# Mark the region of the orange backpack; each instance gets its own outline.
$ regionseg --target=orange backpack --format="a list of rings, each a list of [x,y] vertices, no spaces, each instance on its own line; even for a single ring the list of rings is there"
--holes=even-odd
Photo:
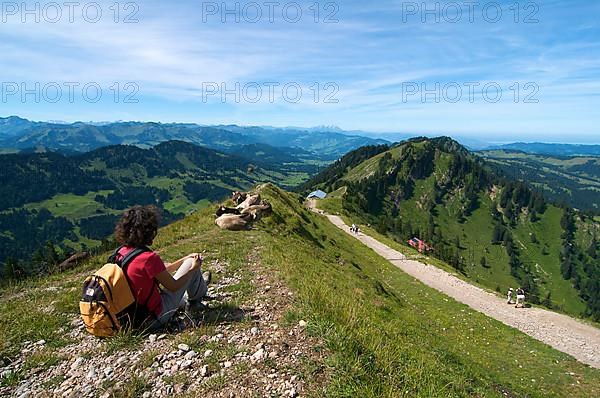
[[[92,334],[99,337],[106,337],[113,336],[126,325],[133,325],[138,307],[129,284],[126,274],[129,263],[140,254],[150,250],[146,248],[136,248],[126,255],[121,261],[116,260],[122,245],[108,258],[108,263],[92,275],[87,277],[83,285],[82,296],[79,306],[81,315],[87,331]]]

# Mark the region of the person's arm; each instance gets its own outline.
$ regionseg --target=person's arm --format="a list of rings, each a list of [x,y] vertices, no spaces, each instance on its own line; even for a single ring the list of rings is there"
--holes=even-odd
[[[167,271],[171,273],[176,272],[186,259],[191,258],[192,258],[198,255],[198,253],[192,253],[172,263],[165,264]]]
[[[193,273],[189,272],[185,274],[178,279],[173,278],[168,268],[156,275],[155,278],[161,285],[171,292],[175,292],[185,286],[189,279],[193,277]],[[202,261],[201,257],[198,255],[194,255],[194,261],[189,271],[193,271],[200,268]]]

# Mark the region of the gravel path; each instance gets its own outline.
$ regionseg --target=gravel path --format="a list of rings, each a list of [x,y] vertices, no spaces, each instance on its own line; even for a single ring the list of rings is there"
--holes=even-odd
[[[327,215],[328,219],[335,225],[356,238],[402,270],[425,284],[486,315],[496,319],[509,326],[516,328],[532,337],[574,357],[579,361],[596,368],[600,368],[600,329],[583,323],[567,316],[539,308],[533,308],[515,309],[513,305],[507,305],[505,301],[494,294],[472,285],[434,266],[407,259],[406,256],[373,238],[362,233],[356,235],[350,232],[349,228],[339,216]]]

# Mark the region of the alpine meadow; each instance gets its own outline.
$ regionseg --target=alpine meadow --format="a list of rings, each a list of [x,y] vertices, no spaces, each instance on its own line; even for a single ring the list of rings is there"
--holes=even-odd
[[[0,397],[31,398],[600,398],[600,23],[600,1],[562,1],[413,2],[409,1],[285,1],[281,2],[160,0],[62,2],[25,0],[0,4]]]

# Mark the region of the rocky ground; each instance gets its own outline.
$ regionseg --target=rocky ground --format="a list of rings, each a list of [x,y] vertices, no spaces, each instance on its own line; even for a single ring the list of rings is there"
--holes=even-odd
[[[73,319],[72,328],[63,332],[70,335],[72,343],[59,349],[47,347],[46,341],[28,342],[23,345],[20,355],[9,364],[0,364],[0,376],[7,379],[19,373],[21,381],[8,387],[0,387],[0,396],[31,397],[153,397],[177,396],[228,397],[291,397],[319,395],[319,386],[324,385],[327,372],[323,364],[326,353],[321,342],[309,335],[307,322],[296,317],[292,310],[293,294],[273,273],[266,270],[256,258],[248,258],[248,268],[243,274],[228,272],[228,265],[216,260],[208,265],[217,281],[210,287],[209,295],[216,298],[198,321],[199,326],[175,332],[146,335],[128,334],[105,340],[95,338],[86,333],[79,318]]]

